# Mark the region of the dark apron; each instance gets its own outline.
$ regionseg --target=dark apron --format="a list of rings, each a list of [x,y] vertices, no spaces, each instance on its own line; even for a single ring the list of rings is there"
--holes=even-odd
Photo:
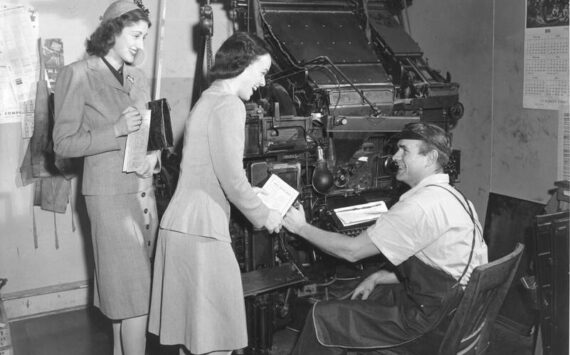
[[[367,300],[344,300],[321,302],[315,304],[312,315],[317,339],[322,346],[350,349],[368,349],[398,346],[413,341],[436,327],[452,309],[456,307],[461,299],[462,289],[454,278],[445,272],[429,266],[414,256],[403,263],[398,267],[402,282],[398,284],[377,286],[374,291]]]

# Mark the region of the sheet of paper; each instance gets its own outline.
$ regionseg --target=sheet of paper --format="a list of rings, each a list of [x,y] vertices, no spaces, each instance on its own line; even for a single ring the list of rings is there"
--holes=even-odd
[[[145,110],[141,112],[142,122],[139,130],[128,135],[126,144],[123,168],[123,172],[132,172],[137,170],[144,162],[146,158],[147,149],[150,125],[151,111],[149,110]]]
[[[0,111],[0,124],[7,123],[20,122],[23,112],[18,102],[15,86],[11,78],[11,71],[7,65],[0,65],[0,107],[3,107]]]
[[[336,215],[341,222],[344,227],[346,227],[371,221],[376,219],[383,213],[388,211],[387,207],[384,201],[377,201],[364,204],[340,208],[339,208],[333,210]]]
[[[2,90],[0,110],[0,123],[14,122],[14,120],[21,121],[23,138],[29,138],[33,132],[33,119],[36,85],[39,75],[39,56],[38,52],[39,22],[38,14],[32,7],[19,4],[0,4],[0,66],[8,69],[2,75],[7,75],[7,79],[1,79]],[[15,95],[16,103],[14,101],[12,95]],[[9,79],[9,85],[4,84]]]
[[[288,184],[278,176],[274,174],[272,174],[259,192],[258,195],[264,204],[270,208],[279,211],[283,217],[299,195],[299,192]]]

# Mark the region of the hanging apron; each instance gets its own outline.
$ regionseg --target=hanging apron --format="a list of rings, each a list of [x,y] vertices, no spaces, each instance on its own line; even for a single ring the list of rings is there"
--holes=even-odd
[[[432,330],[459,304],[463,292],[459,282],[450,275],[426,264],[414,256],[396,268],[402,282],[398,284],[378,285],[367,300],[342,300],[322,302],[315,304],[312,315],[318,342],[323,346],[351,349],[367,349],[399,346],[412,341]]]

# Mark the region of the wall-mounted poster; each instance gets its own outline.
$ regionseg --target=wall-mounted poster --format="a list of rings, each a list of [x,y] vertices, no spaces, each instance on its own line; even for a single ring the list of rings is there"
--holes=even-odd
[[[525,108],[557,110],[562,105],[567,105],[569,101],[569,17],[568,0],[527,0],[524,54],[524,73],[523,106]]]

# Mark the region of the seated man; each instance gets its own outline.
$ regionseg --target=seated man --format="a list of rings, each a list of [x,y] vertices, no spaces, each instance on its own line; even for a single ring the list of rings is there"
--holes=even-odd
[[[353,262],[382,253],[396,268],[394,273],[384,270],[377,271],[358,285],[350,300],[323,301],[315,304],[307,319],[293,353],[298,355],[343,354],[348,349],[366,349],[395,347],[414,340],[431,330],[458,304],[473,269],[487,262],[487,251],[478,217],[471,202],[449,184],[449,176],[443,172],[443,167],[448,163],[451,152],[450,138],[446,132],[437,126],[424,123],[410,123],[398,135],[398,151],[393,157],[399,167],[396,178],[411,187],[389,211],[379,217],[374,225],[354,238],[319,229],[307,223],[302,205],[299,209],[292,207],[285,216],[283,225],[291,232],[302,237],[327,253]]]

